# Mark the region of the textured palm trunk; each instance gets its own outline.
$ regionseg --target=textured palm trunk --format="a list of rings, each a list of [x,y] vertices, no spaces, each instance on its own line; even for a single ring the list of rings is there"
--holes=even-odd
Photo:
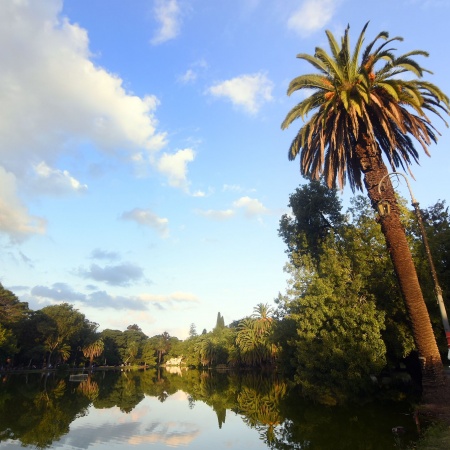
[[[364,177],[364,182],[373,207],[376,211],[379,200],[384,200],[390,203],[390,213],[380,218],[381,227],[400,287],[411,322],[413,335],[422,364],[423,386],[425,395],[429,393],[431,388],[443,384],[445,380],[443,366],[429,316],[423,296],[404,229],[400,220],[400,212],[395,193],[388,175],[388,171],[382,159],[380,151],[366,138],[362,138],[357,144],[355,149]],[[380,182],[383,182],[380,195],[379,188]]]

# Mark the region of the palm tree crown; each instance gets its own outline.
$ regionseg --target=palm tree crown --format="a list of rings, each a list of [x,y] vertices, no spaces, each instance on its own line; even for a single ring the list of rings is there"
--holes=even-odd
[[[282,124],[283,129],[287,128],[293,121],[311,114],[310,119],[300,128],[289,149],[289,159],[293,160],[300,152],[300,166],[301,174],[316,180],[323,174],[328,187],[343,187],[347,177],[352,190],[362,189],[361,174],[365,170],[355,152],[355,147],[362,137],[374,144],[387,158],[393,170],[398,167],[404,168],[418,161],[418,154],[411,137],[420,143],[427,155],[427,146],[436,141],[437,130],[433,127],[426,113],[430,111],[443,119],[442,113],[449,114],[449,99],[438,87],[421,79],[426,69],[422,68],[412,57],[417,56],[429,56],[425,51],[415,50],[398,57],[393,54],[394,49],[387,46],[394,41],[402,41],[401,37],[389,38],[389,34],[383,31],[361,52],[368,23],[366,23],[351,54],[348,26],[345,32],[340,46],[330,31],[326,31],[331,54],[320,48],[316,48],[314,56],[301,53],[296,56],[313,65],[320,73],[302,75],[292,80],[288,89],[288,95],[300,89],[312,90],[313,94],[299,103],[288,113]],[[408,72],[416,76],[411,80],[400,79],[400,75]],[[375,48],[381,39],[385,41]]]

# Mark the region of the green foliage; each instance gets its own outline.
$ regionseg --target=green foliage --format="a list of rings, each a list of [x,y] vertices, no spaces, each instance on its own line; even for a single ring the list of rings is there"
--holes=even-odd
[[[193,323],[191,323],[189,331],[189,337],[192,338],[197,336],[198,335],[195,324]]]
[[[89,343],[82,348],[82,351],[85,357],[89,358],[89,366],[92,367],[94,359],[94,358],[100,356],[103,352],[104,348],[104,344],[103,339],[99,338]]]
[[[289,343],[295,350],[293,363],[296,368],[296,380],[302,387],[304,393],[326,403],[336,403],[344,401],[350,396],[359,394],[371,385],[370,375],[378,375],[386,363],[385,355],[386,349],[380,333],[384,327],[384,314],[376,309],[373,301],[362,294],[362,280],[352,269],[349,260],[330,246],[324,250],[324,255],[318,268],[310,272],[308,284],[304,287],[301,282],[305,270],[287,268],[292,278],[284,303],[289,318],[295,321],[297,334]]]
[[[0,367],[3,366],[7,359],[7,358],[11,359],[11,357],[18,353],[17,341],[12,331],[6,328],[0,324]]]
[[[27,317],[30,312],[28,307],[28,303],[20,301],[14,293],[4,288],[0,282],[0,325],[10,328],[22,321]]]
[[[55,353],[60,355],[62,360],[67,359],[70,354],[70,349],[80,343],[83,336],[86,332],[90,334],[96,331],[97,325],[88,321],[83,314],[67,303],[63,303],[58,305],[47,306],[40,311],[43,320],[38,324],[38,328],[43,335],[43,344],[48,354],[47,365],[53,364],[52,355]]]
[[[336,194],[336,191],[328,188],[319,181],[311,181],[311,182],[296,189],[294,193],[290,195],[288,205],[292,211],[292,215],[284,214],[281,218],[278,233],[283,240],[287,247],[287,252],[292,263],[295,265],[298,258],[305,254],[313,255],[319,258],[321,245],[323,241],[329,234],[334,229],[342,225],[344,217],[341,212],[341,203]]]
[[[428,242],[436,272],[438,283],[442,291],[442,295],[447,312],[450,315],[450,217],[448,209],[445,205],[445,201],[438,201],[437,203],[421,211],[424,226]],[[447,343],[438,306],[435,285],[432,278],[427,256],[426,256],[421,234],[417,225],[417,220],[414,215],[414,220],[411,232],[414,243],[414,248],[415,262],[419,278],[431,317],[432,323],[442,355],[446,359],[447,349]]]
[[[236,343],[236,351],[238,360],[234,361],[234,365],[241,364],[254,367],[274,364],[278,350],[272,339],[273,324],[274,320],[272,316],[273,309],[267,304],[260,303],[255,307],[252,317],[242,319],[239,323],[237,328]]]
[[[445,122],[444,117],[449,114],[450,100],[437,86],[422,80],[424,73],[429,72],[418,64],[413,57],[429,55],[425,52],[416,50],[396,57],[393,48],[385,47],[394,41],[402,41],[400,37],[389,38],[388,32],[381,32],[363,49],[368,22],[361,31],[352,53],[350,48],[349,25],[339,43],[330,31],[326,31],[330,52],[316,46],[314,55],[301,53],[296,57],[311,64],[318,73],[300,75],[289,82],[288,95],[306,88],[310,93],[289,111],[281,126],[284,130],[299,118],[305,122],[298,132],[289,149],[288,156],[291,161],[300,155],[300,172],[308,179],[319,179],[322,174],[328,187],[343,187],[347,179],[352,190],[362,189],[362,173],[368,170],[356,155],[356,145],[364,140],[372,146],[380,156],[384,154],[393,171],[399,167],[406,167],[418,160],[418,153],[414,146],[415,139],[428,154],[427,145],[437,141],[437,134],[426,113],[430,111]]]
[[[213,331],[219,331],[225,327],[224,317],[222,316],[220,312],[218,312],[216,323],[215,327]]]

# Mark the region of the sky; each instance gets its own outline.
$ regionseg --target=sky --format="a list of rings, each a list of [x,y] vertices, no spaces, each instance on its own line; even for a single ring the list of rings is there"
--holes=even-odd
[[[193,322],[199,332],[213,329],[219,311],[227,324],[251,314],[258,303],[272,303],[286,289],[285,246],[278,234],[279,220],[288,210],[289,195],[305,181],[299,174],[299,161],[288,162],[287,150],[301,122],[282,132],[280,125],[288,111],[302,99],[301,94],[285,95],[290,79],[315,70],[295,55],[302,53],[313,54],[316,46],[328,49],[325,29],[340,37],[349,23],[353,43],[368,20],[367,43],[383,30],[405,39],[395,44],[398,55],[418,49],[431,53],[418,61],[433,73],[425,77],[450,95],[448,28],[450,16],[450,0],[379,0],[375,3],[356,0],[75,0],[0,0],[0,282],[34,310],[67,301],[102,328],[123,329],[137,323],[149,337],[164,332],[185,339]],[[450,201],[450,131],[441,120],[432,118],[441,135],[438,144],[430,146],[431,159],[421,151],[421,165],[413,167],[412,191],[423,208],[442,200]],[[348,185],[339,196],[346,206],[352,193]],[[400,193],[408,198],[406,186],[399,186]]]

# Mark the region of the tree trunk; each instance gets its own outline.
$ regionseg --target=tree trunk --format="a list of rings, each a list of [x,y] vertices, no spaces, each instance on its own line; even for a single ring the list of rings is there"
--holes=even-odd
[[[413,335],[422,365],[423,386],[425,397],[430,393],[430,388],[436,387],[445,383],[445,376],[442,362],[432,327],[430,319],[423,296],[404,229],[400,219],[400,211],[392,184],[388,174],[387,168],[382,159],[381,153],[375,144],[374,146],[367,137],[362,137],[354,148],[364,176],[364,183],[373,207],[377,212],[378,201],[385,200],[390,204],[390,212],[379,219],[382,231],[385,237],[387,246],[411,322]],[[379,185],[382,180],[381,193],[379,193]]]

